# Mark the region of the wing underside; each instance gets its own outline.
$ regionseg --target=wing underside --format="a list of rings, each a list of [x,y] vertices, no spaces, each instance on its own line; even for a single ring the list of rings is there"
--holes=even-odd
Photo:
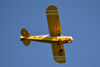
[[[64,48],[64,44],[61,44],[51,43],[53,56],[54,60],[59,63],[65,63],[66,61],[65,51]]]
[[[56,6],[52,5],[50,6],[46,9],[47,23],[48,21],[49,34],[51,35],[58,34],[62,34],[60,22],[58,8]]]
[[[46,13],[48,25],[49,31],[50,36],[51,35],[55,35],[62,34],[61,26],[60,21],[58,9],[56,6],[52,5],[51,4],[48,8],[47,6]],[[66,61],[65,52],[64,48],[64,44],[60,44],[59,42],[59,44],[55,43],[51,43],[53,55],[54,60],[59,63],[65,63]]]

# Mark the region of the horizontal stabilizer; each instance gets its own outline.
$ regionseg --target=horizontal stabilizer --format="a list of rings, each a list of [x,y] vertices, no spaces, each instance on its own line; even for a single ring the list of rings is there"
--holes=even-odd
[[[20,41],[22,41],[25,46],[28,46],[29,45],[31,41],[24,38],[30,37],[30,35],[28,31],[24,28],[21,30],[21,34],[20,39],[21,37]]]

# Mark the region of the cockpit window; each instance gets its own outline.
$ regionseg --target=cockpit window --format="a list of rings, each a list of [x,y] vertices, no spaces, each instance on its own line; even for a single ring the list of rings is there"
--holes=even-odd
[[[61,36],[61,34],[57,34],[57,36]]]
[[[62,36],[62,34],[58,34],[56,35],[55,33],[54,35],[50,35],[51,37]]]

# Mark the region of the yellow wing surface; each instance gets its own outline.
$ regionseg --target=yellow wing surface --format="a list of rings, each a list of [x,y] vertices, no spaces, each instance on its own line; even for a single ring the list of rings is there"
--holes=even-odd
[[[65,63],[66,61],[65,51],[64,48],[64,44],[61,44],[51,43],[53,55],[54,60],[59,63]]]
[[[58,8],[56,6],[52,5],[51,4],[48,8],[47,6],[46,13],[47,19],[49,31],[49,34],[52,35],[57,34],[55,35],[59,34],[63,34],[62,33],[60,22]]]
[[[58,8],[54,5],[49,5],[51,6],[47,7],[46,12],[47,19],[49,31],[49,34],[52,35],[62,34],[62,32],[61,28],[59,15]],[[53,55],[55,61],[59,63],[65,63],[66,61],[65,52],[64,48],[64,44],[60,44],[59,42],[59,44],[55,43],[51,43]]]

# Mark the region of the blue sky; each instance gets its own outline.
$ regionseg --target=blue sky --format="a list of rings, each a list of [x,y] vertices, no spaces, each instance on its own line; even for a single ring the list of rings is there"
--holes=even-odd
[[[0,0],[0,43],[0,67],[63,67],[100,67],[100,0]],[[62,31],[63,35],[69,36],[73,36],[73,37],[75,40],[70,44],[65,44],[65,50],[67,61],[66,63],[62,64],[60,64],[54,61],[52,53],[51,44],[43,43],[32,41],[30,45],[27,48],[20,40],[20,32],[22,28],[26,28],[30,33],[32,35],[40,35],[47,34],[49,33],[48,28],[46,16],[46,8],[50,5],[55,5],[58,7],[59,11],[60,18]]]

